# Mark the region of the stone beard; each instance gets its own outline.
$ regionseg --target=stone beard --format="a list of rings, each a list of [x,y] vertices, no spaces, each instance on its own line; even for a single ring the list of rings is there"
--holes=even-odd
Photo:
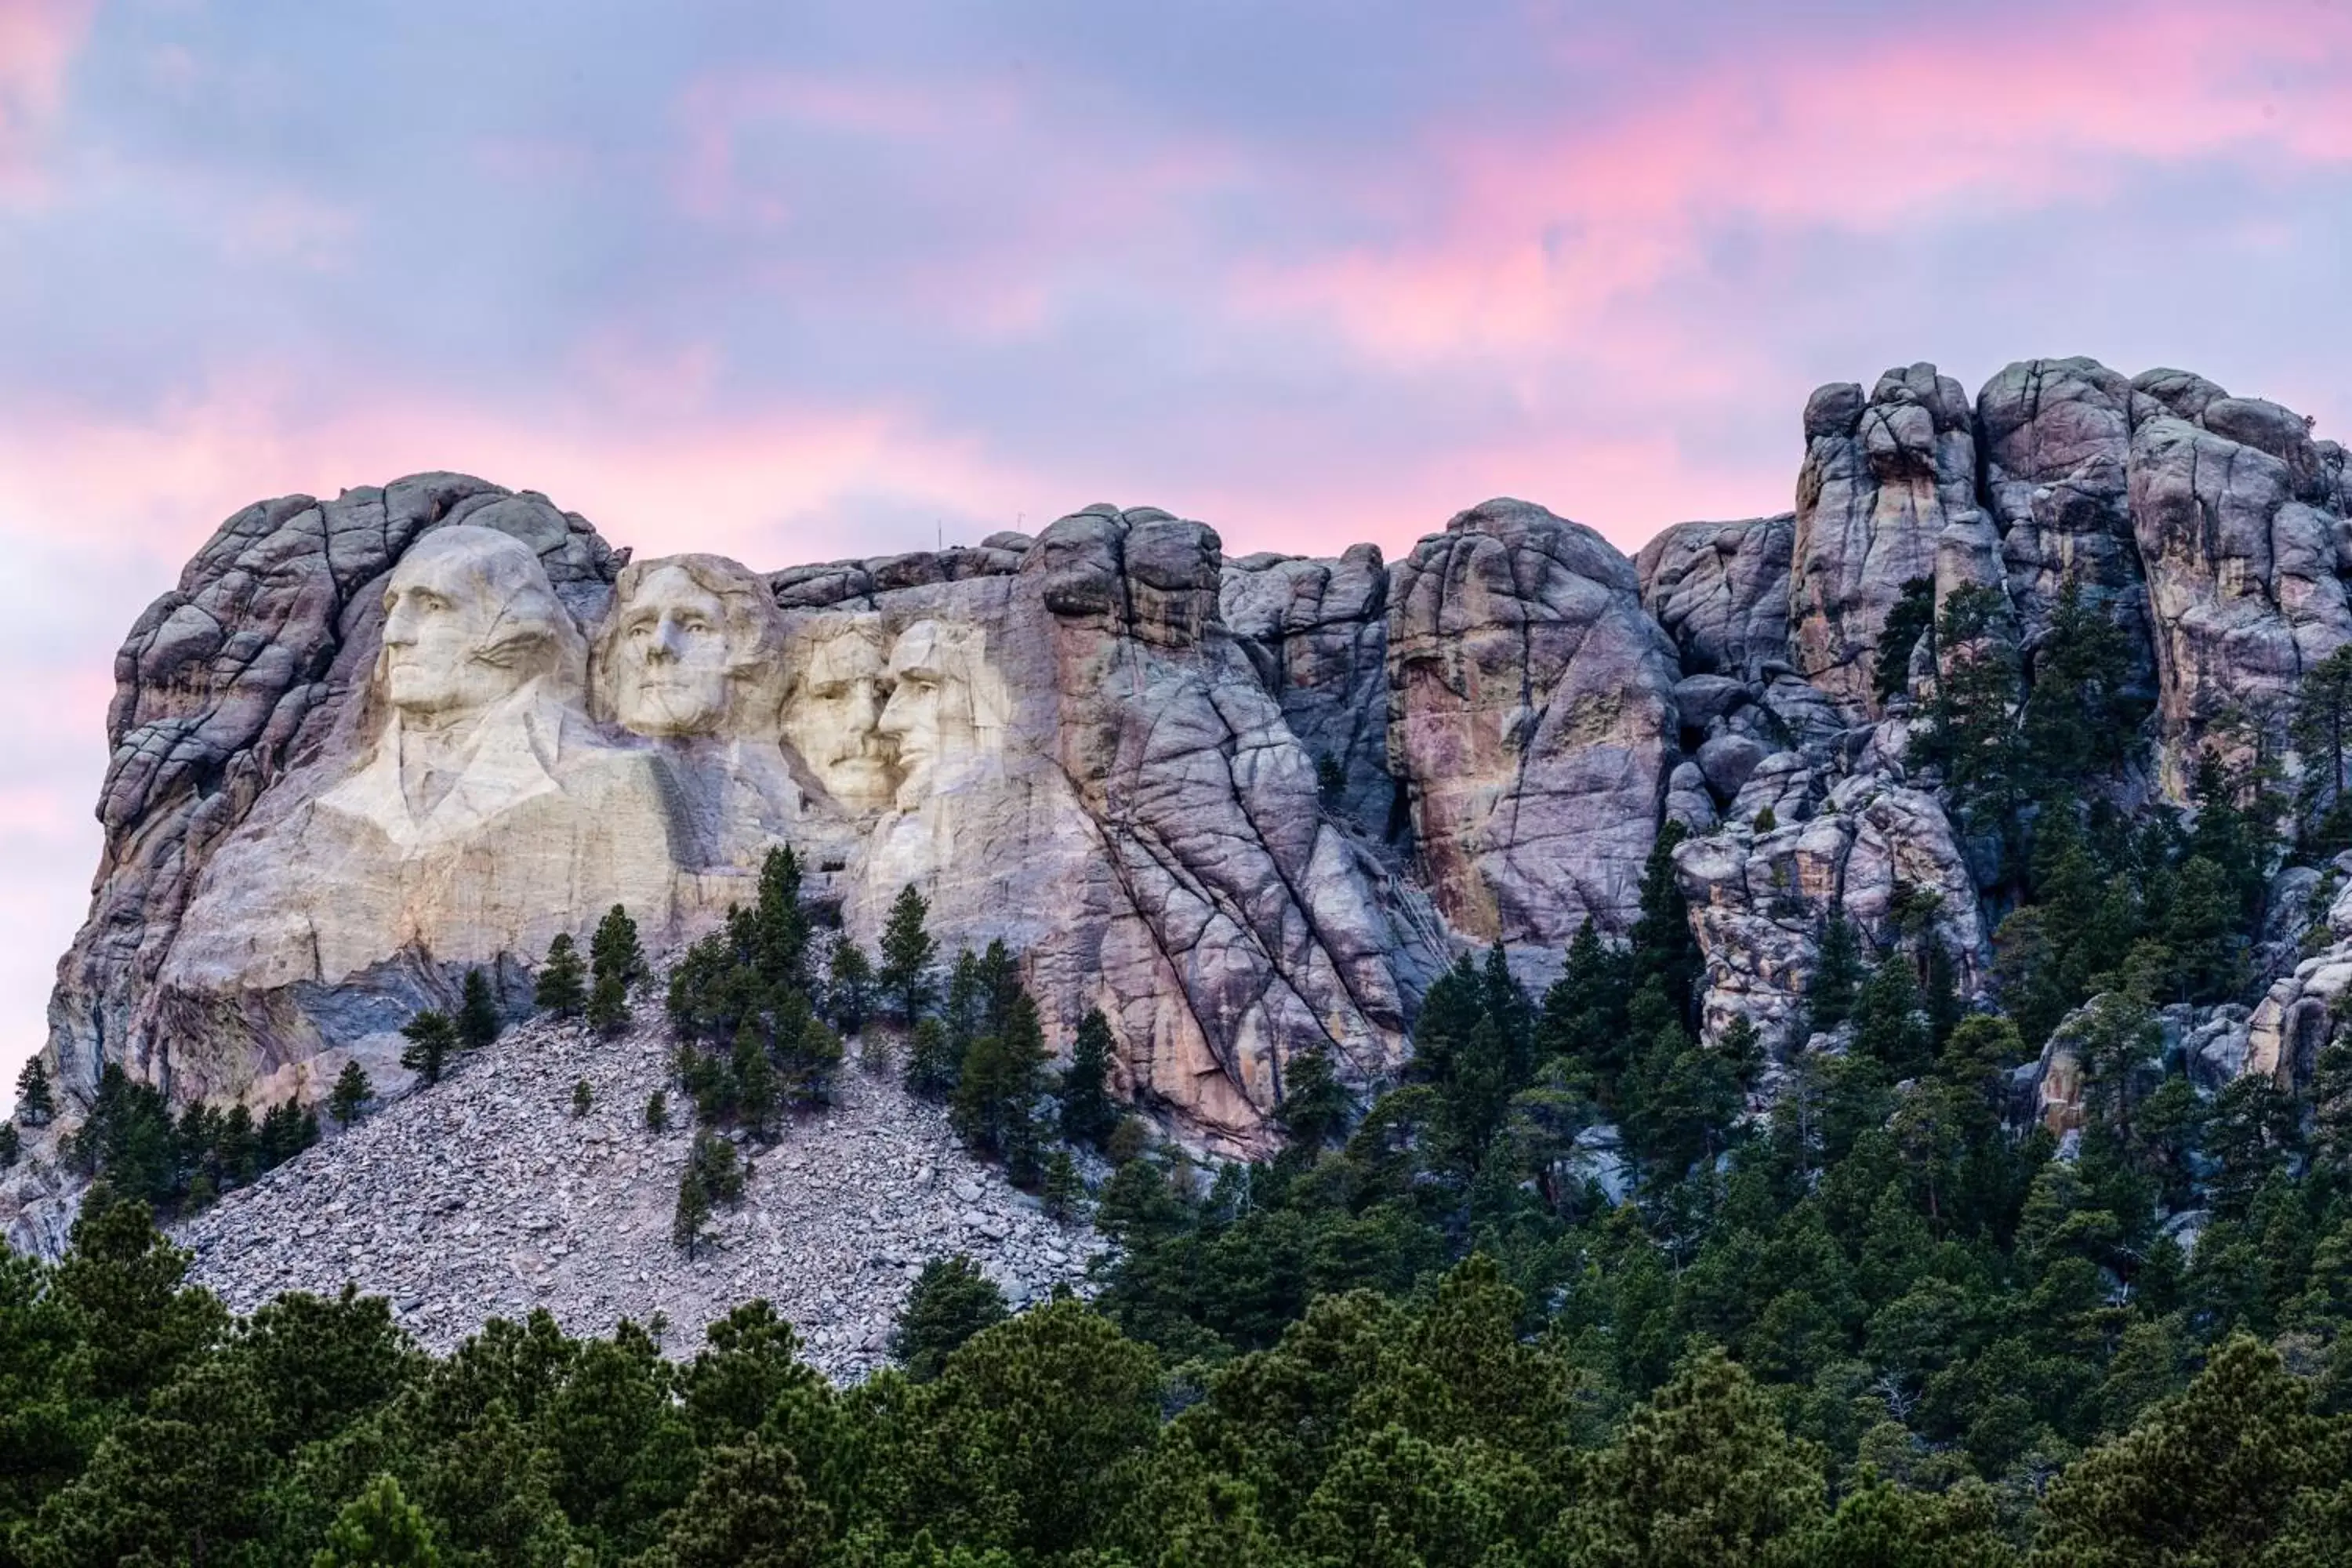
[[[730,559],[713,555],[680,555],[630,564],[616,579],[614,605],[598,646],[595,662],[600,709],[627,731],[655,738],[725,735],[774,739],[781,700],[782,626],[765,581]]]
[[[881,811],[891,805],[898,787],[892,750],[878,725],[890,692],[886,637],[879,616],[867,613],[820,617],[794,637],[790,662],[797,674],[786,700],[782,720],[785,737],[832,799],[845,810],[860,816]]]

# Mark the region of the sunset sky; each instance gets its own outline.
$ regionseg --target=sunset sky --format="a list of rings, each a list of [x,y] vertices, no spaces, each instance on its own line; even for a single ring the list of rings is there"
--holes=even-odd
[[[0,0],[0,1100],[39,1038],[53,968],[86,907],[114,647],[218,521],[248,500],[448,468],[546,492],[641,552],[715,548],[762,567],[972,539],[1104,500],[1160,506],[1213,523],[1230,549],[1329,552],[1368,538],[1395,555],[1465,505],[1510,493],[1593,525],[1630,552],[1666,523],[1787,508],[1809,389],[1929,358],[1974,389],[2011,359],[2085,353],[2128,373],[2170,363],[2317,416],[2323,436],[2352,427],[2352,0],[1929,5],[1261,0],[709,4]]]

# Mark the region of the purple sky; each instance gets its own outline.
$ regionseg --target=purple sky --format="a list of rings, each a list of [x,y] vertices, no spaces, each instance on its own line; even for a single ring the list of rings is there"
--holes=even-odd
[[[719,548],[761,567],[971,539],[1104,500],[1162,506],[1218,526],[1231,550],[1333,551],[1364,538],[1396,552],[1466,504],[1516,493],[1595,525],[1630,551],[1666,522],[1786,508],[1810,387],[1928,357],[1974,387],[2012,358],[2088,353],[2128,372],[2170,363],[2352,427],[2352,0],[1918,5],[1260,0],[712,4],[0,0],[0,1098],[40,1036],[47,987],[87,900],[112,647],[216,521],[249,500],[447,467],[545,491],[641,552]]]

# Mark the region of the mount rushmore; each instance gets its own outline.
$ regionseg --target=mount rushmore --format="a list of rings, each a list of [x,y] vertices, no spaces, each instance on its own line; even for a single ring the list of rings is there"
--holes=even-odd
[[[1880,932],[1902,889],[1925,889],[1966,993],[1989,983],[1991,868],[1906,754],[1909,701],[1874,689],[1871,668],[1907,584],[1990,592],[2028,662],[2066,584],[2126,629],[2154,719],[2143,797],[2181,799],[2187,758],[2352,636],[2346,454],[2296,414],[2174,370],[2127,377],[2085,359],[2012,364],[1974,398],[1929,364],[1822,389],[1806,405],[1794,510],[1667,529],[1632,560],[1591,530],[1516,500],[1471,508],[1391,565],[1369,544],[1333,559],[1225,555],[1213,529],[1156,510],[1098,506],[972,546],[760,573],[712,554],[636,561],[543,497],[446,473],[253,505],[226,521],[134,626],[118,657],[100,866],[90,918],[60,963],[46,1061],[69,1091],[116,1062],[179,1100],[317,1096],[348,1059],[395,1081],[399,1024],[480,965],[516,1000],[550,940],[624,904],[656,947],[676,947],[747,900],[768,847],[793,845],[818,907],[869,947],[900,888],[922,889],[946,949],[1001,937],[1019,951],[1055,1040],[1098,1005],[1114,1026],[1119,1089],[1190,1142],[1231,1155],[1265,1150],[1289,1058],[1319,1045],[1359,1081],[1400,1065],[1418,998],[1456,952],[1500,942],[1532,980],[1544,977],[1583,921],[1622,933],[1663,822],[1690,829],[1674,861],[1705,956],[1708,1028],[1745,1017],[1784,1050],[1828,910]],[[2273,1064],[2319,971],[2289,952],[2251,1050]]]

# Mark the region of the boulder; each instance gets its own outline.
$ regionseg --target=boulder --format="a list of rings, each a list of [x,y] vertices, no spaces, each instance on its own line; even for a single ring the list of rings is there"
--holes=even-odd
[[[1645,545],[1635,559],[1643,605],[1676,643],[1685,672],[1759,680],[1769,666],[1784,666],[1788,656],[1790,563],[1796,520],[1791,512],[1737,522],[1690,522],[1667,529]]]
[[[1481,943],[1498,939],[1537,961],[1559,952],[1586,917],[1617,932],[1629,927],[1675,754],[1675,646],[1643,609],[1633,564],[1595,532],[1524,501],[1495,500],[1458,515],[1394,569],[1389,599],[1389,772],[1404,782],[1422,872],[1438,910],[1454,931]]]

